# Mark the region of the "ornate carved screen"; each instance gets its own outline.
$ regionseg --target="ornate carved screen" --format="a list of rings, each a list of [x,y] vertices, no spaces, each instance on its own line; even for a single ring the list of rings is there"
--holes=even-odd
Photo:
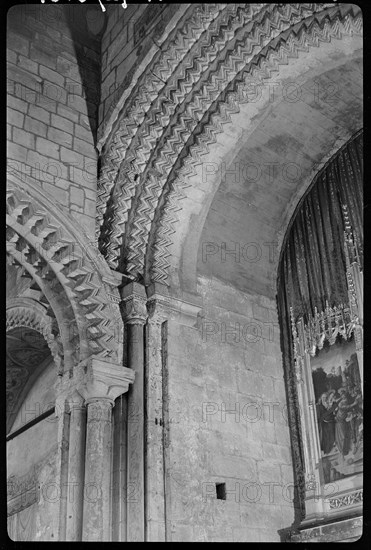
[[[363,496],[362,487],[363,463],[363,287],[362,220],[362,133],[359,132],[334,156],[318,175],[297,210],[286,238],[280,262],[278,303],[282,333],[282,345],[289,405],[294,464],[297,489],[298,521],[303,526],[355,515],[361,512]]]

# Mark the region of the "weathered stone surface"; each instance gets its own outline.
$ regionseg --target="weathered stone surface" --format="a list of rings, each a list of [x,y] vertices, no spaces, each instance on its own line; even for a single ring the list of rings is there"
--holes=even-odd
[[[26,481],[23,493],[11,494],[9,533],[16,540],[125,541],[279,542],[281,531],[297,522],[291,441],[276,302],[276,281],[280,248],[293,211],[319,166],[362,124],[361,55],[361,18],[356,5],[227,4],[161,5],[107,5],[103,20],[100,6],[26,5],[12,8],[8,21],[8,180],[16,174],[26,187],[18,203],[10,192],[7,244],[11,253],[7,274],[11,294],[43,303],[63,339],[65,371],[56,369],[36,379],[30,396],[44,405],[49,398],[56,406],[55,424],[38,424],[8,443],[13,476]],[[358,519],[351,523],[318,524],[290,534],[292,541],[355,540],[362,530]],[[59,491],[58,499],[34,489],[36,479]],[[27,200],[34,186],[44,194],[38,203]],[[43,201],[58,213],[48,220]],[[336,101],[331,102],[331,84],[336,86]],[[301,98],[292,101],[293,83]],[[64,231],[73,219],[73,231]],[[109,364],[110,353],[118,360]],[[86,358],[77,364],[75,356]]]
[[[47,165],[51,159],[59,160],[59,151],[63,163],[75,163],[77,158],[71,159],[64,152],[57,150],[59,146],[71,149],[79,158],[78,168],[84,170],[84,157],[96,161],[92,131],[79,124],[79,113],[88,114],[92,104],[91,97],[83,97],[82,91],[87,83],[90,90],[97,90],[98,74],[95,70],[96,59],[91,59],[97,46],[93,45],[93,54],[83,56],[78,48],[72,48],[67,52],[67,38],[73,46],[71,24],[78,24],[78,17],[71,11],[58,10],[58,6],[43,6],[46,17],[40,18],[40,6],[23,6],[18,8],[20,16],[16,18],[16,9],[9,21],[8,60],[19,65],[11,65],[8,74],[8,100],[10,108],[8,118],[11,125],[36,135],[36,139],[21,132],[13,132],[11,136],[16,146],[10,148],[10,155],[13,160],[25,161],[27,157],[21,147],[35,149],[39,155],[45,155],[44,160],[40,159],[39,166]],[[78,206],[83,209],[83,215],[73,214],[89,232],[94,226],[95,209],[80,200]],[[76,174],[72,179],[75,184],[90,188],[92,184],[86,177],[80,177]],[[89,36],[81,32],[73,36],[83,43],[96,40],[94,36]],[[72,198],[67,199],[57,191],[54,198],[66,207]],[[67,86],[65,77],[74,78]],[[77,136],[78,141],[73,145],[73,135]],[[98,102],[99,96],[94,101]],[[63,172],[63,178],[67,177]],[[23,23],[19,24],[21,18]]]

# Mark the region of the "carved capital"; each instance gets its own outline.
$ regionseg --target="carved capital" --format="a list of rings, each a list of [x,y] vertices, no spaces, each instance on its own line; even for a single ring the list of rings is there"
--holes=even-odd
[[[75,389],[72,394],[68,397],[67,398],[67,405],[70,412],[73,409],[80,409],[84,408],[85,404],[85,400],[81,393]]]
[[[156,297],[152,297],[147,303],[148,318],[148,322],[153,324],[160,325],[169,318],[169,305],[168,301],[162,300],[157,299]]]
[[[129,385],[134,382],[135,375],[134,371],[123,366],[108,362],[95,358],[90,358],[83,367],[86,372],[85,379],[78,389],[79,394],[88,402],[107,399],[113,403],[117,397],[128,391]]]
[[[121,311],[124,322],[130,324],[145,324],[147,317],[147,310],[146,305],[147,299],[145,289],[143,286],[137,283],[130,283],[123,288],[122,295]]]

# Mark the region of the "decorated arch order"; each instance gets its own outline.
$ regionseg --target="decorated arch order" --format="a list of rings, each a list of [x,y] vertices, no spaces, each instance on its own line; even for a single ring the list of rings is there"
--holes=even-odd
[[[195,173],[195,167],[227,123],[231,122],[230,115],[239,112],[239,105],[249,101],[248,90],[267,79],[287,60],[333,39],[340,39],[344,35],[360,35],[362,31],[362,14],[356,5],[311,4],[235,4],[231,5],[216,5],[205,14],[199,5],[186,17],[177,35],[170,35],[143,73],[128,99],[102,151],[101,162],[102,167],[98,185],[97,228],[100,249],[112,268],[124,271],[135,279],[142,276],[149,282],[167,283],[170,250],[182,199],[186,196],[189,177]]]
[[[89,242],[83,231],[71,217],[60,210],[37,185],[32,178],[22,175],[21,180],[16,174],[9,174],[7,182],[7,252],[15,262],[25,268],[38,285],[48,301],[57,322],[62,344],[65,368],[70,369],[79,362],[94,356],[112,362],[121,362],[123,325],[119,309],[120,299],[116,279],[93,243]]]
[[[12,299],[7,303],[6,310],[6,330],[7,332],[20,327],[33,329],[43,336],[47,343],[57,368],[58,373],[62,373],[64,364],[63,359],[64,354],[58,326],[55,319],[47,314],[47,309],[43,305],[32,299],[23,297],[22,299],[18,298]]]

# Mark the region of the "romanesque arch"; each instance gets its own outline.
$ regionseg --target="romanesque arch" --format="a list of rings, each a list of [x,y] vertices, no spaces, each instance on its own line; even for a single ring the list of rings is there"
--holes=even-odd
[[[37,283],[49,302],[57,322],[62,343],[64,360],[67,370],[92,355],[119,363],[121,349],[122,323],[118,305],[119,300],[116,281],[102,259],[82,231],[70,217],[54,206],[51,200],[45,194],[40,192],[30,179],[22,181],[10,175],[8,181],[7,208],[7,251],[16,263],[23,267]]]
[[[230,149],[237,138],[233,129],[237,119],[235,115],[253,118],[256,113],[253,91],[279,72],[288,77],[285,67],[290,59],[290,70],[300,58],[292,77],[299,80],[306,52],[316,48],[326,56],[342,47],[355,53],[360,46],[361,14],[357,7],[349,5],[312,4],[308,5],[236,6],[217,6],[218,13],[197,6],[189,18],[185,17],[181,36],[187,36],[180,45],[171,33],[154,57],[129,97],[102,152],[98,199],[98,223],[99,245],[110,266],[147,283],[154,281],[169,284],[169,273],[177,267],[187,232],[187,257],[195,256],[195,244],[191,221],[197,215],[207,212],[216,185],[203,186],[200,182],[200,166],[210,158],[210,151],[218,145],[218,134],[223,133],[223,145]],[[194,269],[195,260],[191,261],[182,269]],[[174,93],[177,98],[176,108],[171,98]],[[348,134],[339,139],[349,139]]]

